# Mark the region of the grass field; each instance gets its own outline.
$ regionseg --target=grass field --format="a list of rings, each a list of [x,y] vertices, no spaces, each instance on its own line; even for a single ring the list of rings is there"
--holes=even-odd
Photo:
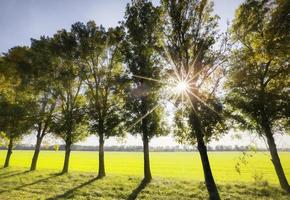
[[[203,182],[203,174],[198,153],[194,152],[180,152],[176,153],[154,152],[151,153],[151,166],[154,179],[151,183],[144,188],[138,187],[142,178],[143,157],[141,152],[106,152],[106,161],[107,177],[100,180],[96,179],[98,160],[98,152],[72,152],[70,167],[70,173],[66,175],[59,175],[63,162],[64,152],[42,151],[39,158],[38,169],[36,172],[26,172],[29,167],[33,151],[14,151],[11,158],[11,167],[8,169],[0,169],[0,199],[6,200],[41,199],[126,199],[131,200],[136,198],[149,200],[158,199],[170,199],[175,200],[182,199],[204,199],[208,198],[205,186]],[[235,199],[266,199],[289,200],[290,196],[281,190],[279,188],[276,176],[268,154],[263,152],[254,153],[253,157],[247,158],[248,164],[242,167],[240,176],[235,170],[234,167],[241,153],[235,152],[209,152],[213,172],[222,198],[230,200]],[[290,152],[279,153],[288,179],[290,182]],[[0,162],[3,163],[6,151],[0,151]],[[255,175],[261,179],[254,179]]]
[[[141,178],[135,176],[113,175],[109,175],[105,178],[97,180],[96,175],[89,172],[74,172],[64,175],[57,174],[56,171],[44,170],[39,170],[35,172],[28,172],[23,170],[11,169],[0,169],[0,200],[32,200],[36,199],[41,200],[55,200],[66,199],[89,200],[132,200],[136,199],[143,200],[204,200],[208,199],[207,191],[203,182],[175,179],[155,178],[146,186],[140,186]],[[268,185],[264,183],[259,184],[229,183],[218,183],[218,188],[222,200],[289,200],[290,196],[276,186]]]
[[[238,174],[235,169],[235,166],[241,153],[239,152],[210,152],[209,155],[211,165],[215,179],[219,182],[230,181],[238,181],[254,182],[254,176],[262,176],[263,179],[273,184],[278,184],[278,181],[268,153],[264,152],[252,153],[253,157],[247,158],[248,163],[245,165],[241,165],[241,174]],[[203,172],[199,156],[197,152],[150,152],[152,173],[154,177],[167,177],[185,179],[191,179],[199,181],[203,181]],[[124,175],[143,176],[143,156],[141,152],[105,152],[105,161],[107,174],[118,175]],[[73,151],[71,155],[70,170],[73,171],[97,173],[98,167],[98,152],[77,152]],[[64,151],[53,152],[55,151],[41,151],[38,164],[38,169],[42,169],[61,170],[64,156]],[[14,151],[11,158],[11,167],[24,168],[29,168],[33,152],[34,151]],[[281,152],[280,156],[284,169],[289,181],[290,181],[290,152]],[[0,163],[4,163],[6,151],[0,151]]]

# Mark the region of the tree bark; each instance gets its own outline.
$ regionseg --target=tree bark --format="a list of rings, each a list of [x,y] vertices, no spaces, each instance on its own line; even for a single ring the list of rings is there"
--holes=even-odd
[[[219,194],[213,177],[209,161],[206,147],[203,140],[199,140],[198,143],[198,151],[199,151],[202,163],[204,174],[206,186],[210,197],[210,200],[220,200]]]
[[[149,142],[148,135],[143,133],[143,145],[144,161],[144,181],[149,182],[152,178],[150,166],[149,148]]]
[[[208,193],[209,193],[209,199],[212,200],[220,200],[219,192],[218,191],[213,177],[212,172],[210,165],[209,158],[208,160],[207,148],[205,144],[203,139],[203,135],[201,127],[201,123],[199,118],[195,111],[192,111],[191,122],[193,125],[195,135],[197,139],[197,146],[200,156],[202,163],[204,174],[205,181]],[[194,109],[197,110],[197,109],[198,108]]]
[[[148,119],[146,116],[143,120],[142,118],[141,126],[142,132],[143,150],[143,155],[144,163],[143,161],[144,167],[144,177],[143,181],[144,183],[148,183],[151,181],[152,177],[150,166],[149,147],[149,143],[148,124]],[[141,109],[143,116],[147,115],[148,110],[146,102],[146,98],[142,98],[142,105]]]
[[[102,178],[105,177],[106,173],[105,175],[105,170],[104,155],[104,135],[105,134],[101,133],[99,135],[99,165],[98,178]]]
[[[71,149],[71,147],[72,143],[70,138],[69,137],[66,141],[65,150],[65,156],[63,168],[62,173],[66,173],[68,172],[69,164]]]
[[[261,118],[262,120],[261,125],[263,129],[265,136],[266,136],[269,149],[271,156],[271,160],[274,166],[276,173],[278,177],[281,188],[290,193],[290,187],[284,172],[279,156],[277,150],[276,146],[271,127],[271,124],[265,108],[266,103],[265,93],[265,89],[266,85],[264,83],[264,79],[262,79],[261,82],[261,90],[260,97],[261,105],[260,109],[261,113]]]
[[[274,139],[270,126],[268,124],[264,124],[264,129],[271,156],[271,160],[274,166],[276,173],[278,177],[281,188],[288,192],[290,192],[290,187],[285,174],[279,157]]]
[[[9,167],[10,159],[12,152],[13,144],[13,140],[11,137],[10,139],[7,152],[6,158],[5,162],[4,167],[5,168]]]
[[[38,136],[37,139],[35,147],[35,149],[31,164],[30,171],[32,171],[36,170],[37,163],[40,151],[40,149],[42,141],[42,137],[40,136]]]

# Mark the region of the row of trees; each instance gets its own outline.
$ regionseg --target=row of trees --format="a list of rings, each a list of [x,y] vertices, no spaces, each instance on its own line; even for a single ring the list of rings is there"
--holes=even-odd
[[[228,34],[218,34],[218,16],[213,14],[213,3],[203,0],[162,0],[159,7],[146,0],[135,0],[127,5],[124,21],[118,27],[106,29],[91,21],[85,24],[79,22],[72,25],[71,30],[60,30],[52,37],[42,37],[38,39],[31,39],[31,47],[15,47],[11,49],[0,58],[0,127],[2,138],[8,138],[9,142],[5,166],[8,167],[13,146],[24,134],[36,132],[36,145],[30,169],[35,171],[42,141],[47,134],[53,134],[63,139],[65,143],[65,157],[62,173],[68,172],[71,146],[91,134],[99,135],[99,178],[105,177],[104,152],[105,139],[112,136],[122,136],[128,132],[142,135],[144,158],[144,181],[148,182],[152,179],[149,155],[149,142],[152,137],[169,134],[164,111],[164,100],[173,101],[175,106],[174,133],[178,141],[197,146],[202,162],[206,185],[211,199],[220,199],[208,158],[206,144],[212,139],[218,138],[231,127],[250,130],[266,138],[277,175],[282,188],[290,192],[289,186],[278,155],[273,135],[277,132],[285,133],[289,123],[289,72],[290,38],[289,1],[283,0],[248,0],[238,8],[230,33],[231,41]]]

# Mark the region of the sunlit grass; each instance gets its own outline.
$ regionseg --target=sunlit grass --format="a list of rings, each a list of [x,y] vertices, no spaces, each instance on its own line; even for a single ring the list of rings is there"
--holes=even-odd
[[[96,179],[96,174],[88,172],[72,172],[68,174],[62,175],[53,170],[39,170],[34,172],[30,172],[23,170],[11,168],[7,169],[0,169],[0,200],[21,200],[44,199],[48,200],[65,199],[75,199],[82,200],[86,199],[105,200],[131,200],[135,198],[131,198],[135,193],[136,199],[150,200],[154,199],[159,200],[175,200],[179,199],[186,200],[203,200],[208,199],[208,194],[204,183],[199,181],[185,180],[165,178],[156,178],[141,190],[136,190],[141,182],[142,178],[136,176],[114,175],[109,175],[102,179]],[[262,199],[287,200],[289,196],[277,186],[270,185],[263,183],[251,183],[230,182],[226,183],[218,183],[218,189],[223,200],[239,200],[243,199],[252,200]]]
[[[272,184],[279,184],[268,152],[251,153],[254,155],[246,160],[249,162],[245,165],[241,165],[241,172],[240,176],[235,170],[235,166],[241,153],[239,152],[209,152],[209,156],[214,176],[217,182],[226,182],[237,181],[254,182],[254,176],[257,175]],[[204,178],[201,164],[198,152],[152,152],[150,153],[152,173],[154,177],[175,178],[185,180],[193,180],[202,181]],[[116,175],[122,175],[143,176],[143,157],[142,152],[105,152],[105,161],[107,174]],[[71,155],[70,170],[75,171],[97,173],[98,167],[98,152],[85,152],[73,151]],[[38,164],[38,169],[42,169],[61,170],[64,156],[64,151],[53,152],[55,151],[41,151]],[[14,151],[11,158],[11,168],[29,168],[33,152],[34,151]],[[280,155],[281,161],[288,179],[290,181],[290,152],[281,152]],[[0,151],[0,162],[4,163],[6,151]]]

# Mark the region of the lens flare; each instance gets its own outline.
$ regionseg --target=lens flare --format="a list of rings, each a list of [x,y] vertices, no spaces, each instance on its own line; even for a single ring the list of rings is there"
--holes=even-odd
[[[195,73],[193,68],[195,65],[200,52],[199,51],[194,61],[190,65],[188,70],[185,70],[183,66],[179,66],[175,63],[167,49],[163,47],[165,54],[165,59],[171,67],[172,71],[166,74],[166,78],[162,80],[138,75],[132,75],[133,77],[156,82],[163,84],[167,100],[175,105],[182,105],[182,109],[187,105],[191,106],[195,113],[196,112],[192,101],[196,101],[200,102],[211,110],[219,115],[219,114],[206,103],[206,100],[203,100],[199,95],[194,92],[197,89],[194,83],[194,81],[206,68]],[[139,123],[156,109],[160,106],[160,102],[150,110],[144,115],[142,116],[131,126],[126,130],[129,130],[137,124]],[[178,104],[174,103],[178,102]]]
[[[173,89],[178,93],[182,93],[186,92],[189,88],[189,83],[187,81],[181,80],[183,81],[178,81],[176,84],[175,88]]]

